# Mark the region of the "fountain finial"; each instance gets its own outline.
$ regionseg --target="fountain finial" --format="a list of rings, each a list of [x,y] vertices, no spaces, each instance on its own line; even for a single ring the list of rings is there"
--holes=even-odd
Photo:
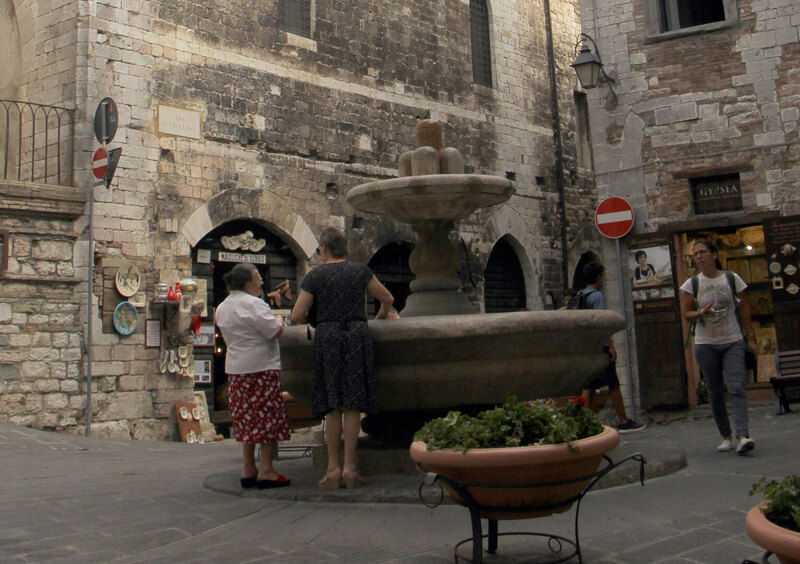
[[[418,122],[415,128],[415,137],[416,147],[430,146],[439,151],[444,147],[443,143],[442,126],[437,120],[426,119]]]

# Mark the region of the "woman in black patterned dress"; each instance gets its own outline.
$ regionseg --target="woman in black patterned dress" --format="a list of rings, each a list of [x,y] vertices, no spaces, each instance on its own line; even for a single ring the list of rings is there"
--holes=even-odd
[[[312,303],[317,302],[317,322],[314,340],[314,359],[315,371],[312,408],[315,417],[325,417],[326,439],[328,446],[328,464],[326,474],[319,482],[321,488],[356,487],[363,483],[356,466],[356,448],[362,412],[373,413],[377,410],[377,394],[372,343],[367,324],[365,301],[365,289],[382,304],[376,318],[384,319],[390,311],[393,301],[392,295],[377,279],[366,265],[346,261],[346,240],[338,229],[330,227],[322,232],[318,251],[324,263],[309,273],[301,283],[301,289],[292,313],[292,323],[305,323]],[[341,462],[337,447],[344,436],[344,456]]]

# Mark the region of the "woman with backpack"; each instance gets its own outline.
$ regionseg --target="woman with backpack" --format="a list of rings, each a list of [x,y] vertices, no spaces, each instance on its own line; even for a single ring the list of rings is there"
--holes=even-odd
[[[721,270],[716,246],[710,239],[700,238],[693,244],[693,254],[699,273],[681,285],[680,302],[683,317],[694,326],[695,338],[695,357],[706,382],[715,422],[723,439],[718,447],[718,451],[726,451],[736,448],[737,453],[742,455],[753,449],[755,445],[748,433],[748,408],[745,385],[746,381],[745,350],[755,351],[755,333],[747,304],[741,295],[748,285],[736,273]],[[731,398],[733,420],[736,434],[736,445],[734,443],[724,395],[726,385]]]

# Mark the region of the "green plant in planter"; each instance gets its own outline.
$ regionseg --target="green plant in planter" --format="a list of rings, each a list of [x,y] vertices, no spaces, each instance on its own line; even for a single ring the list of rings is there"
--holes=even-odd
[[[414,435],[414,440],[425,442],[428,450],[452,449],[465,451],[469,449],[512,447],[564,443],[596,435],[602,432],[603,426],[600,420],[586,405],[586,399],[579,397],[574,398],[562,406],[558,406],[551,400],[540,400],[533,402],[518,401],[513,395],[502,406],[481,412],[475,418],[453,410],[446,416],[429,421]]]
[[[767,478],[762,478],[751,487],[750,496],[760,492],[768,503],[763,510],[764,516],[773,523],[779,526],[800,533],[800,474],[786,475],[783,479],[767,481]]]

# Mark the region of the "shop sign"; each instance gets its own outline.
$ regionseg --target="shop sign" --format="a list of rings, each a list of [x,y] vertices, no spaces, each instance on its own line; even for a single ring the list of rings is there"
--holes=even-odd
[[[742,209],[742,200],[741,187],[738,174],[697,179],[693,179],[692,186],[695,214],[703,214]]]
[[[262,255],[248,254],[228,252],[219,252],[218,257],[218,261],[223,262],[249,263],[256,264],[267,264],[267,255]]]

